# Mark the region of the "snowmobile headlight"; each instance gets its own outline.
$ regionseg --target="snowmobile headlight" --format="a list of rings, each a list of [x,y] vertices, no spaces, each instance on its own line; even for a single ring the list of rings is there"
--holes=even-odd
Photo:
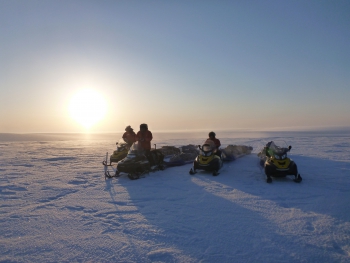
[[[278,155],[274,155],[275,159],[279,160],[280,158],[280,156]]]
[[[201,155],[207,157],[211,155],[212,153],[212,151],[208,151],[202,150],[200,153]]]
[[[287,155],[285,154],[284,153],[281,157],[280,156],[281,160],[286,159]]]
[[[202,151],[202,155],[206,157],[207,157],[211,156],[212,152],[210,151],[211,152]]]

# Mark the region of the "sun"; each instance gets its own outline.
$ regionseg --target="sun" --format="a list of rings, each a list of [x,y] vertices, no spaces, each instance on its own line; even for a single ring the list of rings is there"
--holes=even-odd
[[[83,89],[78,92],[71,98],[69,106],[69,110],[71,118],[72,118],[86,129],[89,129],[105,117],[107,108],[105,99],[103,97],[100,93],[92,89]]]

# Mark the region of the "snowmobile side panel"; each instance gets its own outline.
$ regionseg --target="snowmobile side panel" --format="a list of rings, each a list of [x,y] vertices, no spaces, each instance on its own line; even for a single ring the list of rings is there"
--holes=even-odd
[[[113,151],[115,152],[110,156],[110,161],[111,163],[114,162],[116,163],[123,159],[127,156],[128,151],[126,150],[122,152]]]

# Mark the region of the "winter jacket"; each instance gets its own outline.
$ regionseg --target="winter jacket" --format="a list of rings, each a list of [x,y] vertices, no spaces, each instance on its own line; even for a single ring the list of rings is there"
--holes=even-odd
[[[219,139],[215,138],[209,138],[206,140],[210,140],[214,142],[217,149],[219,149],[219,148],[221,145],[221,143]]]
[[[122,137],[126,143],[130,144],[130,145],[136,141],[136,136],[135,132],[131,131],[133,132],[125,132]]]
[[[151,143],[150,143],[153,138],[152,133],[148,130],[144,131],[139,131],[136,136],[136,140],[139,141],[139,142],[141,146],[144,150],[150,150],[151,148]]]

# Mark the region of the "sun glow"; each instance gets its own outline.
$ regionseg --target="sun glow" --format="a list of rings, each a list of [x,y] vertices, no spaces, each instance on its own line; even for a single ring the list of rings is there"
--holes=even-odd
[[[84,89],[75,94],[71,99],[69,106],[69,111],[72,118],[86,129],[89,129],[105,117],[107,109],[105,100],[101,94],[94,90],[90,89]]]

